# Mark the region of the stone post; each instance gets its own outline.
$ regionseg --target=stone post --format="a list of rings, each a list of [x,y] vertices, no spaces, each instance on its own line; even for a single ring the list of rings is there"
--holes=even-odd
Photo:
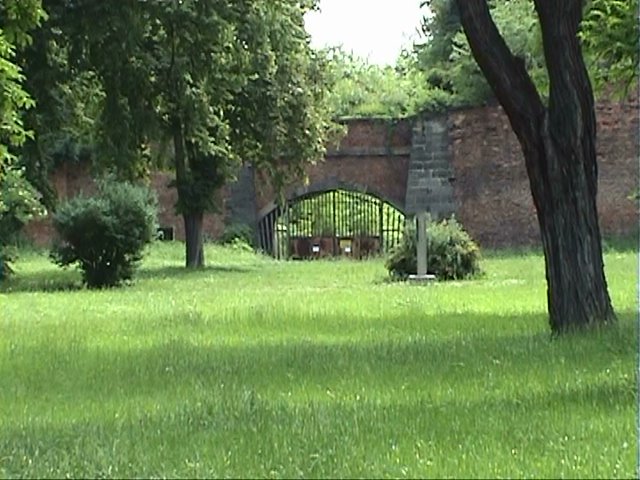
[[[422,211],[417,214],[418,225],[417,228],[417,275],[410,275],[410,280],[420,282],[434,280],[436,276],[427,274],[427,240],[426,229],[428,214],[426,211]]]
[[[417,228],[417,275],[420,277],[427,275],[427,249],[426,228],[427,212],[422,211],[417,216],[418,225]]]

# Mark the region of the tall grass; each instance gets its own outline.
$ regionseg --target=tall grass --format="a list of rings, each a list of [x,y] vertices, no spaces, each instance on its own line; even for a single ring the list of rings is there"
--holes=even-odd
[[[181,245],[154,245],[135,283],[118,290],[90,291],[78,288],[79,274],[60,270],[34,252],[16,264],[17,276],[0,289],[0,477],[540,477],[623,478],[636,475],[637,443],[637,255],[632,251],[611,250],[605,258],[610,291],[621,322],[616,328],[552,340],[547,324],[543,260],[539,254],[491,255],[484,262],[484,279],[419,286],[388,282],[382,261],[279,262],[238,250],[208,246],[209,268],[195,272],[183,271]]]

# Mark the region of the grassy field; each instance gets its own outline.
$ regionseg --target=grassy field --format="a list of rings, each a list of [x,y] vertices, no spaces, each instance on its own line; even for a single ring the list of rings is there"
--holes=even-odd
[[[638,336],[637,325],[637,254],[633,251],[608,251],[605,260],[611,295],[620,320],[618,328],[551,340],[547,323],[543,259],[538,253],[492,254],[482,262],[487,275],[480,280],[419,286],[388,282],[382,261],[278,262],[245,252],[208,246],[208,269],[190,273],[183,271],[181,245],[154,245],[133,286],[104,292],[78,289],[78,273],[59,270],[42,255],[28,253],[16,266],[17,276],[0,289],[0,477],[536,477],[622,478],[636,476]]]

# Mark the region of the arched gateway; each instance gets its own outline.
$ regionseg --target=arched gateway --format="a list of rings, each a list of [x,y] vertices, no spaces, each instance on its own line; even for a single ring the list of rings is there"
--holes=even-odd
[[[285,191],[286,203],[278,205],[274,193],[258,173],[246,167],[236,184],[232,187],[228,209],[235,220],[244,217],[250,219],[244,222],[255,226],[257,243],[262,250],[280,258],[312,258],[333,255],[350,255],[358,258],[387,250],[397,242],[404,227],[404,217],[426,209],[434,216],[445,216],[453,213],[452,175],[449,165],[446,117],[416,122],[416,118],[399,120],[375,119],[352,120],[348,122],[348,133],[337,148],[329,149],[324,161],[306,168],[306,184],[291,184]]]
[[[289,200],[282,206],[275,206],[260,218],[258,225],[258,244],[260,248],[278,258],[306,259],[333,256],[342,256],[361,258],[387,251],[400,241],[405,221],[404,213],[390,203],[374,195],[358,190],[333,189],[324,191],[313,191]]]

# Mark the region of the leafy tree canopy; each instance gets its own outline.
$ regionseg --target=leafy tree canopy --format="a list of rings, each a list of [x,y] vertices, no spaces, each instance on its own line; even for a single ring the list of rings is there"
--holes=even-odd
[[[39,0],[2,0],[0,4],[0,278],[11,272],[9,262],[15,258],[10,249],[10,244],[22,226],[33,216],[42,213],[37,193],[25,179],[24,170],[16,166],[16,158],[13,152],[15,148],[20,147],[30,135],[23,122],[23,113],[35,104],[24,88],[24,76],[20,67],[16,62],[16,52],[26,47],[31,41],[30,32],[46,17]]]
[[[450,93],[437,86],[428,84],[425,72],[415,67],[415,59],[410,52],[404,52],[398,59],[396,66],[380,66],[371,63],[339,48],[332,48],[323,52],[327,59],[331,77],[330,88],[328,95],[329,106],[334,117],[340,118],[357,117],[385,117],[398,118],[412,115],[424,109],[440,110],[450,105],[452,100]]]
[[[23,124],[22,113],[33,106],[33,101],[23,87],[24,76],[21,69],[15,62],[16,50],[26,47],[31,40],[30,31],[39,24],[45,15],[41,7],[40,0],[3,0],[0,4],[0,173],[14,157],[10,152],[10,148],[22,145],[29,134]]]
[[[45,0],[50,16],[44,40],[48,57],[39,59],[36,50],[32,51],[27,63],[65,73],[48,89],[45,80],[37,89],[45,99],[52,88],[60,88],[50,104],[60,125],[70,125],[70,133],[93,143],[96,163],[126,179],[144,176],[154,157],[171,160],[179,196],[178,211],[201,225],[202,212],[217,209],[215,193],[236,171],[241,162],[248,162],[269,173],[277,186],[282,185],[290,175],[300,174],[305,164],[322,158],[326,136],[333,127],[324,100],[326,81],[324,59],[311,50],[302,15],[315,4],[307,0],[129,0],[121,2],[117,9],[102,0]],[[61,138],[57,133],[50,143],[59,145]],[[76,114],[88,110],[88,119]],[[45,122],[36,120],[34,124],[44,127]],[[76,94],[77,102],[66,102]]]
[[[491,97],[491,91],[473,58],[466,38],[462,31],[458,12],[455,2],[451,0],[425,0],[422,5],[428,8],[429,14],[423,18],[422,26],[425,42],[415,47],[419,68],[424,72],[430,85],[441,87],[452,94],[454,105],[472,105],[484,103]],[[638,0],[591,0],[585,3],[585,13],[582,25],[582,40],[591,77],[602,91],[607,85],[628,86],[637,77],[639,53],[639,30],[637,22]],[[488,2],[493,19],[514,55],[521,59],[539,92],[548,91],[548,77],[545,69],[540,28],[533,1],[528,0],[494,0]]]

